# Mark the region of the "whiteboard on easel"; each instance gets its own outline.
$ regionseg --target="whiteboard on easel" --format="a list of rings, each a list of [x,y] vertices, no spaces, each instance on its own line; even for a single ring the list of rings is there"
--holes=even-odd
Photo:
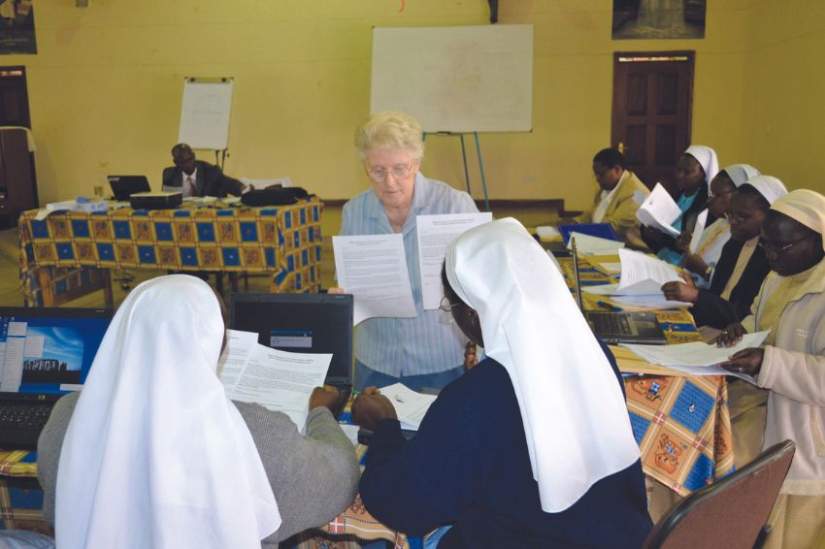
[[[229,128],[233,88],[233,80],[229,78],[215,79],[211,80],[192,78],[187,78],[184,84],[178,142],[188,144],[195,149],[224,150],[228,148]]]
[[[417,117],[425,132],[479,132],[530,131],[532,127],[533,49],[533,25],[499,25],[438,27],[373,28],[371,96],[371,112],[402,111]]]

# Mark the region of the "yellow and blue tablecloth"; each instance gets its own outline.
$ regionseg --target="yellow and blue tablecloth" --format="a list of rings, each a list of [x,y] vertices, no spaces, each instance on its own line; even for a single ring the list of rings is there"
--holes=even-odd
[[[36,220],[37,210],[23,212],[19,221],[21,283],[23,292],[30,302],[37,303],[38,278],[33,273],[39,268],[88,269],[163,269],[179,271],[197,271],[273,273],[272,290],[281,292],[312,291],[320,287],[321,229],[322,204],[316,196],[293,205],[255,208],[226,206],[219,202],[214,206],[187,207],[171,210],[137,210],[121,208],[99,213],[69,212],[51,214],[44,220]]]
[[[725,376],[709,376],[701,377],[680,375],[646,363],[625,348],[611,347],[622,372],[641,372],[643,376],[631,375],[625,378],[626,399],[634,435],[640,447],[644,472],[683,497],[734,471],[732,433]],[[684,343],[701,339],[687,310],[667,311],[657,311],[657,317],[664,330],[669,343]],[[580,258],[580,278],[583,284],[603,284],[615,281],[594,266],[585,258]],[[574,279],[571,259],[563,258],[559,261],[568,284],[572,287]],[[616,257],[602,258],[617,261]]]

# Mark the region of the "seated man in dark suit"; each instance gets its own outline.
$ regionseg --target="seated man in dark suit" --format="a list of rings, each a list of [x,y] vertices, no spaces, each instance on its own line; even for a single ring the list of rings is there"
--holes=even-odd
[[[162,179],[163,191],[182,192],[184,197],[198,196],[197,197],[207,196],[224,197],[228,194],[239,196],[246,190],[246,185],[235,179],[225,175],[219,167],[196,159],[192,148],[183,142],[174,146],[171,152],[175,166],[164,168]]]

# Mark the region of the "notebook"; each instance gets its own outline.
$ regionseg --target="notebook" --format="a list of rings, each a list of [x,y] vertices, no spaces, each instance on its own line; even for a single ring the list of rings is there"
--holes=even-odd
[[[329,353],[333,355],[325,383],[336,387],[347,399],[352,389],[353,341],[353,299],[351,295],[337,294],[295,294],[235,293],[231,298],[230,327],[234,329],[258,333],[260,344],[285,351],[305,353]]]
[[[577,303],[594,333],[606,343],[611,344],[625,343],[650,344],[663,345],[667,343],[665,335],[654,312],[604,312],[600,311],[584,312],[579,267],[578,263],[579,259],[575,239],[573,238],[571,248],[574,276],[574,289]]]
[[[0,307],[0,449],[33,449],[53,405],[63,394],[80,389],[85,381],[94,358],[112,317],[112,310],[81,308],[34,308]]]

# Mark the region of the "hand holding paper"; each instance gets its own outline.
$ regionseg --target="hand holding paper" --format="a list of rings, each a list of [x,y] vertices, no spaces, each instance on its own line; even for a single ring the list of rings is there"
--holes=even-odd
[[[681,233],[671,226],[682,214],[681,210],[673,199],[660,183],[657,183],[653,190],[640,206],[636,213],[637,218],[642,224],[656,229],[665,234],[676,237]]]

